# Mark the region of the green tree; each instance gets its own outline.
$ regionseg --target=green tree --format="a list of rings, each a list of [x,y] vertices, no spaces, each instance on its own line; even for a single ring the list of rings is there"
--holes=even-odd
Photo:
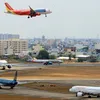
[[[49,59],[49,53],[45,50],[41,50],[38,55],[37,58],[40,59]]]
[[[68,58],[69,56],[69,60],[71,60],[72,56],[72,55],[69,51]]]
[[[29,52],[28,55],[32,57],[33,56],[32,52]]]
[[[76,55],[72,55],[73,58],[76,58]]]
[[[54,55],[50,55],[49,58],[52,59],[56,59],[56,56]]]
[[[78,58],[77,62],[78,61],[79,62],[83,62],[84,60],[82,58]]]

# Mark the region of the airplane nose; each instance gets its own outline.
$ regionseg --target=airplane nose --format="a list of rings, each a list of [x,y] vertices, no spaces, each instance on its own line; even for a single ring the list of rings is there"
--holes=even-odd
[[[53,13],[51,12],[53,11],[49,10],[50,13]]]
[[[68,90],[71,92],[72,90],[72,88]]]
[[[47,9],[46,8],[46,12],[51,13],[52,13],[52,11]]]

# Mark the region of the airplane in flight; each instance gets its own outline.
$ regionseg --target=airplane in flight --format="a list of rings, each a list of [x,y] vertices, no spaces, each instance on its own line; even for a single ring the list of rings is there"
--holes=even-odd
[[[98,99],[100,96],[100,87],[96,87],[88,86],[74,86],[68,90],[71,92],[76,93],[76,97],[81,97],[87,95],[88,95],[88,98],[91,98],[91,96],[97,96]]]
[[[2,86],[7,86],[11,88],[12,89],[18,84],[17,79],[17,70],[15,73],[14,79],[12,80],[0,79],[0,89],[2,89]]]
[[[0,60],[0,65],[2,68],[3,71],[4,69],[5,71],[6,67],[10,69],[12,66],[11,64],[7,64],[9,63],[5,60]]]
[[[37,17],[35,16],[45,15],[46,18],[48,16],[46,15],[52,13],[50,10],[46,9],[39,9],[33,10],[29,5],[29,9],[23,10],[17,10],[13,9],[7,2],[5,3],[6,9],[7,11],[5,13],[16,15],[24,16],[28,16],[28,18]]]

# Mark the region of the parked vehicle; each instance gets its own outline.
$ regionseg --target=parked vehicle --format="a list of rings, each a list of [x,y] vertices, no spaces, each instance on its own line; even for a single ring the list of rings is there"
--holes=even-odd
[[[45,65],[52,65],[52,62],[50,61],[48,61],[43,64]]]

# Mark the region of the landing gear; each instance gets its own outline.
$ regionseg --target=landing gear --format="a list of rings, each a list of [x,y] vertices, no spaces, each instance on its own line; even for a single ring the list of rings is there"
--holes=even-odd
[[[32,18],[34,16],[28,16],[28,18]]]
[[[1,85],[0,88],[1,89],[2,89]]]
[[[47,14],[45,14],[45,17],[47,17]]]
[[[30,18],[30,16],[27,17]]]
[[[5,70],[5,66],[3,66],[2,70]]]
[[[11,86],[10,89],[13,89],[15,87]]]
[[[100,95],[97,95],[97,98],[100,98]]]

